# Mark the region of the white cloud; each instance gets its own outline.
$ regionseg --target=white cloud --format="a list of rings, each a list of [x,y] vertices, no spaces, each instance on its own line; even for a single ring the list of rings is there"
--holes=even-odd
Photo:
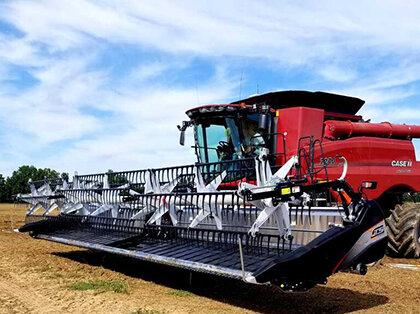
[[[38,82],[23,91],[0,85],[0,120],[9,133],[2,141],[15,157],[14,162],[0,160],[1,171],[9,172],[24,162],[66,170],[79,169],[83,171],[134,168],[182,163],[193,158],[191,151],[177,147],[178,135],[175,125],[185,119],[184,111],[198,103],[223,102],[236,97],[239,78],[231,76],[226,58],[237,58],[247,63],[257,60],[271,71],[304,69],[316,77],[306,84],[365,98],[368,103],[361,113],[376,120],[417,121],[418,112],[403,102],[408,96],[419,95],[419,88],[411,86],[420,79],[420,3],[412,1],[385,1],[380,3],[323,1],[309,3],[300,1],[288,2],[216,1],[211,3],[200,1],[177,2],[156,0],[152,2],[97,0],[54,1],[50,0],[28,1],[17,0],[0,3],[0,19],[15,26],[23,35],[0,35],[0,79],[9,75],[11,66],[20,66]],[[132,63],[127,75],[114,76],[106,65],[98,65],[98,61],[111,45],[122,45],[164,57]],[[182,81],[183,71],[191,65],[194,57],[205,58],[216,69],[215,74],[188,86],[175,86],[164,79],[168,73],[177,73]],[[383,107],[384,103],[398,101],[398,105]]]
[[[325,67],[324,67],[319,70],[319,74],[326,79],[330,81],[347,82],[352,80],[356,78],[357,74],[352,70],[348,68],[346,69],[341,68],[336,66],[327,66]]]
[[[225,54],[243,56],[254,56],[290,62],[326,57],[342,52],[356,51],[360,48],[381,48],[387,51],[416,50],[420,46],[420,42],[412,39],[419,38],[419,4],[414,1],[405,6],[396,1],[389,1],[380,6],[358,1],[350,3],[338,3],[334,1],[319,1],[315,3],[289,2],[273,2],[264,4],[239,1],[225,2],[214,1],[211,6],[199,1],[186,1],[179,3],[168,1],[139,2],[135,1],[87,1],[83,0],[65,1],[44,1],[35,2],[19,1],[9,2],[3,5],[3,18],[13,24],[27,34],[28,40],[46,43],[53,51],[79,47],[91,38],[97,38],[112,42],[144,45],[172,52],[194,52],[213,56]],[[398,19],[399,23],[389,23]]]
[[[76,163],[91,170],[109,169],[120,170],[126,168],[134,168],[168,166],[178,164],[192,163],[196,160],[191,148],[192,142],[192,133],[189,129],[189,139],[184,148],[179,145],[179,133],[176,126],[186,119],[185,111],[197,105],[197,90],[193,87],[187,88],[163,86],[147,86],[147,90],[139,88],[113,94],[108,101],[108,108],[117,112],[119,129],[107,133],[105,125],[104,131],[92,139],[79,141],[75,146],[64,153],[54,157],[50,162],[60,168],[67,168]],[[223,68],[219,68],[213,77],[209,78],[208,82],[200,87],[199,97],[209,103],[218,103],[232,97],[232,92],[237,89],[237,77],[228,78]]]
[[[213,76],[197,90],[195,86],[189,87],[176,87],[157,83],[153,84],[144,81],[175,67],[179,67],[179,63],[161,65],[157,63],[147,63],[135,69],[127,75],[130,84],[115,84],[104,70],[88,70],[89,58],[71,58],[49,60],[48,66],[35,68],[31,74],[40,81],[34,86],[18,95],[0,95],[0,120],[11,135],[6,141],[5,148],[14,153],[14,163],[5,163],[2,172],[8,174],[20,164],[32,163],[40,167],[48,167],[64,171],[79,170],[83,172],[100,171],[111,168],[116,169],[167,166],[177,163],[194,162],[194,155],[189,147],[179,147],[178,141],[179,133],[176,128],[177,124],[186,119],[185,111],[191,107],[197,105],[197,96],[207,102],[218,102],[231,98],[232,89],[236,88],[237,77],[229,77],[223,68],[217,68]],[[97,116],[95,110],[105,110],[110,117]],[[95,111],[90,114],[89,108]],[[67,140],[65,144],[59,143]]]
[[[37,66],[42,64],[43,60],[37,54],[37,48],[32,45],[27,39],[19,39],[8,36],[0,36],[0,59],[7,63],[14,64],[30,66]]]

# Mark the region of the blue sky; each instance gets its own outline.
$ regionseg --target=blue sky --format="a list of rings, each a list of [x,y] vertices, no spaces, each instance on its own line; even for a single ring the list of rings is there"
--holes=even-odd
[[[416,1],[381,1],[379,6],[377,1],[238,1],[88,1],[38,1],[0,1],[0,147],[0,173],[8,175],[20,165],[27,164],[71,172],[91,172],[129,169],[187,163],[195,159],[189,147],[179,147],[176,125],[185,119],[184,111],[198,104],[228,102],[259,92],[287,89],[323,90],[357,96],[367,101],[361,113],[376,122],[386,121],[420,124],[420,3]]]

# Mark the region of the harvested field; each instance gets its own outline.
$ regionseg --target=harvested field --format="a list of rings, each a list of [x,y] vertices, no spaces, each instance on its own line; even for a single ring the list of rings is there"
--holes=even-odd
[[[193,274],[191,278],[189,272],[147,263],[101,254],[59,244],[33,239],[26,234],[13,233],[12,229],[22,225],[26,206],[0,204],[0,313],[177,313],[233,313],[244,312],[279,313],[310,312],[314,313],[325,312],[343,313],[355,311],[375,313],[420,313],[420,261],[385,259],[378,265],[370,269],[366,276],[350,274],[339,274],[331,278],[327,286],[320,286],[307,293],[290,294],[284,293],[273,287],[247,285],[240,282],[198,274]],[[397,263],[415,265],[410,269],[391,267]]]

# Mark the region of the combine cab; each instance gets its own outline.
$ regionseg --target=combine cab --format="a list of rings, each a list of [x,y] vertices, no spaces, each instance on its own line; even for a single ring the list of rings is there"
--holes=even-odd
[[[332,94],[289,91],[261,95],[230,104],[203,106],[186,111],[189,119],[178,126],[181,132],[180,143],[184,144],[184,134],[189,128],[193,129],[195,140],[194,147],[198,162],[193,165],[165,168],[74,176],[72,182],[53,181],[31,182],[31,193],[17,198],[32,204],[21,232],[28,232],[34,237],[101,251],[113,253],[187,269],[240,279],[250,283],[271,283],[289,291],[301,291],[326,282],[329,276],[340,271],[366,272],[367,266],[383,257],[388,242],[383,207],[388,210],[388,200],[404,191],[391,187],[392,195],[383,190],[385,177],[360,173],[377,165],[360,165],[369,162],[361,153],[372,155],[375,143],[382,141],[396,141],[408,149],[411,142],[406,139],[379,138],[374,140],[366,136],[359,137],[361,131],[346,132],[346,126],[356,130],[359,125],[373,126],[355,115],[364,102],[359,99]]]

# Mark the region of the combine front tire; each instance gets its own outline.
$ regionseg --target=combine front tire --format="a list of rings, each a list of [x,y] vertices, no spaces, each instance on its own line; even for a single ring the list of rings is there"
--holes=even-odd
[[[396,205],[395,208],[390,211],[390,215],[386,220],[387,224],[388,240],[388,255],[395,257],[399,257],[410,258],[414,257],[416,258],[420,257],[420,204],[412,203],[407,203],[402,205]]]

